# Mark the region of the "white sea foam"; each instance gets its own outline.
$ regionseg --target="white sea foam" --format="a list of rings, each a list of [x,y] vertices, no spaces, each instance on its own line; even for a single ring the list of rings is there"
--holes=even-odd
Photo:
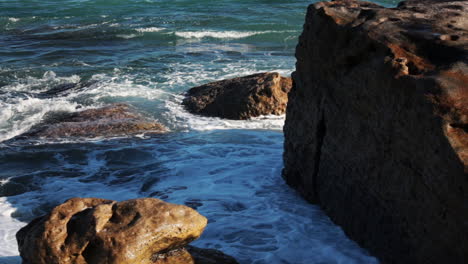
[[[281,131],[283,127],[285,119],[285,115],[279,116],[272,115],[256,117],[248,120],[231,120],[213,117],[205,117],[197,115],[194,115],[186,111],[181,104],[183,96],[174,96],[174,100],[170,100],[166,101],[166,106],[169,110],[169,112],[165,114],[166,119],[175,128],[183,128],[201,131],[227,129],[260,129]]]
[[[12,138],[25,132],[35,125],[41,122],[44,116],[48,113],[54,111],[66,111],[71,112],[76,111],[77,104],[64,99],[43,99],[28,97],[24,98],[18,98],[15,100],[11,100],[8,102],[0,102],[0,142]]]
[[[21,20],[18,18],[11,17],[7,19],[11,22],[17,22]]]
[[[67,97],[43,98],[35,97],[34,94],[46,91],[57,85],[67,83],[79,83],[80,77],[76,75],[65,77],[59,77],[52,71],[48,71],[43,74],[42,78],[29,77],[12,84],[2,87],[2,91],[7,92],[1,95],[0,99],[0,142],[12,138],[25,132],[35,125],[41,122],[47,113],[57,111],[66,111],[68,112],[75,111],[79,104],[71,99],[78,94],[72,94]],[[26,92],[21,97],[14,94],[16,92]]]
[[[17,220],[10,215],[17,210],[7,201],[6,197],[0,197],[0,221],[1,225],[0,230],[0,244],[2,245],[0,248],[0,256],[18,256],[18,253],[16,239],[15,235],[18,230],[26,224],[26,223]],[[7,261],[3,262],[2,258],[0,257],[0,263],[20,263],[20,258],[12,258]],[[0,187],[2,184],[0,182]]]
[[[237,39],[244,38],[256,35],[263,34],[271,33],[274,31],[182,31],[180,32],[176,32],[175,35],[182,38],[188,38],[186,39],[195,38],[200,39],[210,37],[208,38],[227,39]]]
[[[167,66],[174,70],[167,76],[168,81],[164,83],[165,88],[169,90],[175,90],[176,88],[185,87],[184,91],[189,89],[189,88],[213,81],[238,77],[266,71],[277,72],[284,76],[290,76],[291,72],[288,68],[288,64],[280,65],[279,63],[275,66],[284,66],[280,68],[273,68],[263,69],[264,65],[269,65],[269,61],[257,61],[253,62],[241,60],[237,61],[226,63],[221,67],[218,65],[209,65],[198,63],[192,63],[188,64],[180,63],[172,63]],[[193,49],[189,48],[180,48],[179,51],[185,51],[189,52],[194,51],[212,51],[218,48],[217,46],[209,45],[207,46],[203,45]],[[218,47],[222,50],[236,50],[228,47]],[[216,67],[216,71],[212,68]],[[221,57],[224,55],[218,55]]]
[[[119,70],[115,70],[115,76],[111,76],[100,74],[94,75],[90,81],[97,81],[86,88],[75,91],[72,90],[65,94],[47,98],[36,97],[35,94],[46,91],[58,84],[65,83],[76,83],[80,81],[79,77],[75,75],[68,77],[59,77],[53,72],[46,72],[42,78],[34,78],[30,77],[20,82],[3,87],[4,91],[10,92],[26,92],[35,91],[32,94],[26,93],[22,96],[13,96],[8,93],[1,95],[0,99],[0,142],[4,141],[26,132],[35,125],[41,122],[47,113],[59,111],[72,112],[85,109],[99,107],[112,102],[126,102],[135,98],[149,100],[156,100],[160,98],[169,96],[169,93],[157,88],[156,84],[152,85],[147,85],[135,84],[130,76],[120,75]]]
[[[115,35],[119,38],[127,39],[131,39],[137,37],[139,36],[136,34],[117,34],[119,35]]]
[[[77,29],[81,30],[86,29],[95,28],[103,24],[105,24],[105,22],[101,24],[99,24],[97,23],[85,25],[81,25],[77,26],[78,25],[74,25],[71,27]]]
[[[23,79],[21,79],[17,82],[2,87],[2,91],[18,91],[31,92],[32,90],[36,92],[45,91],[49,89],[53,86],[65,83],[78,83],[81,78],[77,75],[72,75],[68,77],[58,77],[55,72],[51,71],[46,71],[41,78],[38,78],[29,76]]]
[[[141,33],[153,32],[157,32],[162,31],[165,29],[163,28],[154,27],[151,27],[147,28],[136,28],[135,30]]]
[[[111,98],[115,99],[120,98],[128,99],[133,97],[134,98],[143,98],[147,100],[155,100],[169,93],[157,88],[157,84],[149,85],[145,85],[137,84],[132,80],[131,76],[120,75],[118,70],[116,70],[116,76],[111,76],[100,74],[92,76],[91,80],[95,80],[99,82],[91,89],[82,92],[81,95],[86,95],[92,97],[94,101],[106,100]]]
[[[231,120],[212,117],[205,117],[191,114],[185,110],[181,103],[184,96],[175,93],[165,99],[165,106],[168,111],[163,114],[165,120],[170,125],[172,129],[179,129],[203,131],[221,129],[260,129],[281,131],[283,127],[285,119],[285,115],[279,116],[272,115],[256,117],[249,120]],[[168,81],[165,83],[166,89],[172,87],[176,88],[182,86],[189,88],[216,80],[226,79],[249,75],[259,72],[254,65],[240,62],[227,64],[222,68],[217,71],[217,75],[213,75],[213,72],[203,64],[191,64],[189,65],[176,63],[169,65],[175,71],[168,77]],[[286,69],[270,69],[270,71],[275,71],[284,76],[290,76],[290,71]]]

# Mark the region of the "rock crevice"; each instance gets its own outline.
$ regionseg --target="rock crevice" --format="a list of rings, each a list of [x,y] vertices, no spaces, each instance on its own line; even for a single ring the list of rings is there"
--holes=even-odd
[[[322,151],[324,140],[326,133],[325,117],[323,113],[322,112],[322,116],[320,120],[316,129],[316,137],[317,141],[315,154],[314,161],[315,166],[314,169],[312,176],[312,184],[314,187],[313,194],[315,199],[317,203],[320,203],[319,189],[318,178],[320,167],[320,163],[322,155]]]

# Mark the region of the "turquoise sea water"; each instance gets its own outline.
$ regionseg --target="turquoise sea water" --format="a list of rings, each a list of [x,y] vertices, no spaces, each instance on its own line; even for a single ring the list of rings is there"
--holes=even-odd
[[[285,185],[280,177],[283,136],[281,130],[285,117],[263,117],[247,121],[231,121],[193,116],[180,108],[181,94],[191,87],[211,81],[265,71],[276,71],[288,76],[295,68],[294,50],[309,1],[185,0],[0,0],[0,246],[0,263],[19,263],[14,234],[26,222],[68,198],[78,196],[94,196],[120,200],[139,197],[154,197],[195,207],[210,220],[209,226],[196,245],[220,249],[236,257],[242,263],[378,263],[352,241],[315,206],[307,203]],[[26,131],[43,120],[48,113],[99,107],[114,102],[127,102],[148,116],[156,119],[171,129],[171,133],[161,136],[124,138],[109,140],[79,140],[56,142],[40,142],[12,143],[7,140]],[[65,84],[73,88],[43,96],[44,93]],[[397,2],[389,1],[382,4],[393,5]]]

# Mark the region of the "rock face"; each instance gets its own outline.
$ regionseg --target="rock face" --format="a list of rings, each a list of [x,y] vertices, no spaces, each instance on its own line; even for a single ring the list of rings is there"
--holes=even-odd
[[[190,89],[187,93],[185,98],[182,103],[189,112],[206,116],[220,117],[230,119],[243,120],[262,115],[279,115],[284,114],[288,100],[287,95],[291,88],[292,84],[291,78],[282,77],[277,73],[268,73],[260,73],[248,76],[225,80],[210,83]]]
[[[74,198],[54,208],[50,214],[36,219],[20,230],[17,235],[20,254],[26,264],[89,264],[93,263],[114,264],[177,263],[184,264],[194,263],[190,255],[183,247],[200,236],[207,223],[207,219],[191,208],[181,205],[170,204],[157,199],[151,198],[138,199],[119,202],[94,198]]]
[[[296,50],[297,61],[293,87],[289,95],[285,126],[284,179],[310,201],[320,204],[333,221],[342,226],[346,233],[385,263],[468,263],[468,31],[468,1],[414,1],[401,3],[398,8],[387,9],[371,3],[350,0],[315,3],[309,7],[303,32]]]
[[[87,138],[103,137],[128,135],[146,132],[151,133],[161,133],[166,131],[165,127],[158,123],[148,119],[135,112],[127,104],[115,104],[95,109],[91,109],[73,113],[60,114],[48,119],[44,124],[41,124],[33,128],[28,132],[19,136],[14,139],[47,138],[89,137]]]

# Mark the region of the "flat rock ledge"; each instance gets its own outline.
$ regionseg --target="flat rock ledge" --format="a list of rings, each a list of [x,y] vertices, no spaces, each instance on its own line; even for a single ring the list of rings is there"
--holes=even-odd
[[[385,8],[373,3],[350,0],[342,1],[318,2],[309,6],[302,34],[296,49],[296,70],[293,74],[294,86],[289,94],[285,126],[284,179],[311,202],[318,203],[335,223],[339,224],[348,235],[384,263],[413,264],[468,263],[468,0],[452,1],[413,0],[400,3],[397,8]]]
[[[163,133],[168,131],[164,126],[137,113],[130,105],[119,103],[99,108],[80,111],[72,113],[55,113],[51,115],[42,123],[34,127],[29,131],[21,135],[14,138],[13,140],[46,138],[47,139],[70,138],[87,138],[108,137],[123,136],[144,133]]]
[[[25,264],[173,264],[208,264],[215,263],[236,264],[235,259],[217,251],[185,246],[200,236],[207,224],[207,219],[196,211],[186,206],[167,203],[161,200],[153,198],[145,198],[129,200],[121,202],[96,198],[73,198],[56,207],[47,215],[35,219],[16,233],[20,254]]]
[[[182,103],[189,112],[205,116],[216,117],[238,120],[243,120],[263,115],[284,115],[288,99],[287,95],[292,86],[292,79],[280,76],[280,74],[275,72],[265,72],[231,79],[218,81],[192,88],[187,92]]]

